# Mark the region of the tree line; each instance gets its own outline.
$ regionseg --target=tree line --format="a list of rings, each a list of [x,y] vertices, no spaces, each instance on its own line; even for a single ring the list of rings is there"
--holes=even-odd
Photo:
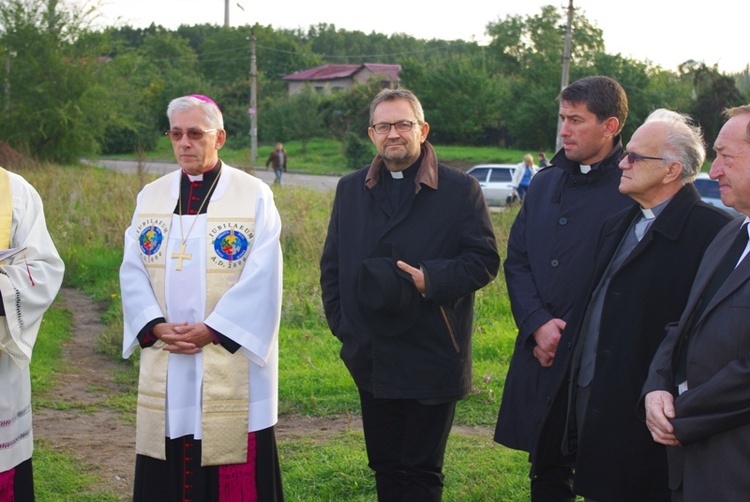
[[[419,95],[431,126],[431,140],[440,144],[492,145],[522,149],[554,149],[565,21],[563,10],[548,4],[536,14],[488,20],[486,30],[491,42],[484,46],[472,41],[421,40],[405,34],[388,35],[345,30],[323,23],[303,29],[280,29],[257,24],[228,28],[209,24],[182,26],[173,31],[153,24],[147,28],[121,26],[93,29],[97,8],[80,9],[64,7],[55,0],[7,0],[0,5],[0,73],[4,87],[0,98],[0,140],[37,159],[65,163],[90,154],[149,151],[168,127],[165,110],[171,98],[197,92],[211,96],[223,109],[229,145],[238,149],[249,145],[250,39],[256,37],[258,138],[262,142],[332,138],[342,141],[350,157],[362,154],[370,102],[377,89],[375,84],[324,96],[309,89],[290,97],[283,76],[328,63],[399,63],[402,84]],[[720,110],[750,101],[750,73],[728,75],[702,63],[687,60],[676,72],[604,51],[603,32],[578,12],[573,22],[570,80],[597,73],[618,79],[629,96],[630,112],[624,131],[626,139],[654,108],[664,107],[692,115],[703,128],[710,145],[721,127]]]

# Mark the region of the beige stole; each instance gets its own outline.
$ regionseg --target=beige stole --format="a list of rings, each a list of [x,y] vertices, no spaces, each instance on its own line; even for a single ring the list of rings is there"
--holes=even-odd
[[[233,355],[220,345],[209,344],[203,348],[202,423],[202,466],[245,463],[247,459],[248,411],[249,403],[249,359],[238,351]],[[231,173],[231,180],[221,198],[210,201],[207,211],[206,317],[211,313],[219,300],[239,279],[253,243],[256,203],[259,180],[237,171]],[[136,447],[137,453],[164,460],[166,428],[165,414],[167,382],[168,352],[163,350],[164,342],[158,341],[154,346],[141,350],[141,356],[137,414]],[[162,310],[168,318],[165,299],[165,268],[168,261],[166,250],[171,221],[177,200],[170,196],[170,185],[174,178],[166,176],[147,186],[141,198],[136,226],[138,237],[150,232],[162,238],[160,249],[152,254],[146,254],[141,246],[141,257],[149,274],[152,287]],[[220,243],[239,242],[247,242],[247,248],[239,260],[227,259]],[[229,176],[231,167],[223,165],[221,176]]]
[[[6,249],[10,247],[11,239],[12,218],[13,206],[9,175],[6,170],[0,167],[0,249]]]

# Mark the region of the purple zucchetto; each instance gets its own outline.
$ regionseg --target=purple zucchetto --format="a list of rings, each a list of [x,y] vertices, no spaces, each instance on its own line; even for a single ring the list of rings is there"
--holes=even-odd
[[[210,98],[204,95],[200,94],[191,94],[187,97],[192,97],[211,104],[221,111],[218,105]]]

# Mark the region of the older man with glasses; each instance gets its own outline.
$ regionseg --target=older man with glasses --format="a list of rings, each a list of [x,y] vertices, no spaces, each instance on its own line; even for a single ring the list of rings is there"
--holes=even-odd
[[[341,355],[359,390],[366,447],[370,468],[374,470],[379,501],[441,501],[443,486],[443,459],[457,401],[471,392],[471,340],[474,292],[491,281],[499,269],[499,258],[488,210],[477,181],[463,172],[438,163],[435,151],[426,139],[430,129],[418,100],[411,91],[385,89],[376,96],[370,107],[369,135],[379,152],[370,165],[340,179],[321,260],[321,282],[323,301],[330,330],[342,343]]]
[[[279,240],[281,224],[270,187],[258,179],[223,163],[217,153],[226,140],[221,111],[215,102],[204,95],[190,95],[172,100],[167,109],[171,129],[167,132],[180,168],[148,185],[139,194],[131,225],[125,232],[124,257],[120,272],[124,325],[123,358],[141,348],[136,429],[135,501],[196,500],[283,500],[274,432],[277,415],[278,332],[281,306],[282,258]]]

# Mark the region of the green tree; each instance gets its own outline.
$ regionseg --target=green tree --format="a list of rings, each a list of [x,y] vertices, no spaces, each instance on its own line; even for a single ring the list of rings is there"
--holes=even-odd
[[[369,110],[370,104],[376,95],[382,88],[379,82],[373,82],[363,84],[359,84],[350,89],[327,96],[320,104],[321,117],[330,137],[342,141],[350,133],[358,137],[366,139],[369,125]]]
[[[126,42],[121,38],[121,31],[105,30],[107,46],[113,48],[115,55],[105,69],[97,76],[101,81],[105,81],[118,115],[107,121],[105,138],[102,143],[102,152],[107,153],[126,153],[153,148],[160,134],[170,126],[165,113],[168,102],[179,96],[194,93],[202,93],[210,96],[223,105],[223,97],[215,87],[201,77],[198,65],[198,55],[187,39],[160,27],[136,32],[126,31],[129,37],[141,36],[138,40],[132,38]]]
[[[344,155],[346,162],[348,168],[354,170],[361,168],[370,164],[373,160],[372,147],[371,141],[367,138],[353,132],[348,132],[344,139]]]
[[[62,10],[53,2],[38,0],[9,0],[0,5],[0,45],[3,49],[3,64],[0,72],[5,88],[0,107],[0,138],[8,143],[41,159],[68,162],[96,151],[111,107],[107,90],[99,82],[98,73],[107,62],[98,58],[99,52],[86,45],[81,51],[74,43],[86,27],[86,13]]]
[[[320,115],[318,107],[320,102],[320,97],[310,85],[305,85],[299,92],[290,97],[289,122],[289,127],[293,139],[298,139],[302,142],[301,152],[306,154],[306,147],[309,140],[313,138],[324,136],[323,121]]]
[[[696,94],[696,99],[691,110],[692,116],[699,122],[703,129],[706,142],[709,146],[713,144],[723,124],[724,120],[721,111],[730,107],[742,105],[744,100],[736,86],[735,80],[730,76],[720,74],[716,66],[709,67],[702,63],[687,62],[681,66],[681,70],[685,71],[693,76],[693,81]]]
[[[501,142],[528,149],[549,148],[555,144],[558,104],[554,101],[560,90],[561,66],[567,19],[562,10],[549,5],[541,8],[540,14],[525,16],[511,16],[489,23],[486,32],[493,38],[487,49],[487,56],[495,69],[495,79],[499,81],[499,88],[505,90],[498,96],[500,109],[499,127]],[[604,54],[603,32],[593,25],[581,14],[575,13],[573,20],[571,52],[571,74],[592,74],[592,65],[597,55]]]
[[[506,75],[518,75],[532,68],[539,61],[535,54],[560,65],[562,59],[567,21],[561,10],[550,4],[541,8],[540,14],[523,17],[516,15],[488,23],[485,31],[492,39],[488,47],[489,56],[494,59],[499,73]],[[571,51],[571,64],[584,64],[596,54],[604,51],[603,32],[590,23],[583,15],[576,12],[573,19]],[[557,75],[558,82],[560,72],[558,68]]]
[[[430,136],[433,141],[441,143],[466,144],[477,145],[486,144],[496,137],[500,126],[500,99],[503,93],[498,80],[492,77],[483,57],[481,55],[472,57],[446,57],[440,64],[430,63],[421,63],[415,59],[411,61],[403,72],[403,79],[419,98],[422,103],[427,121],[431,126]]]

